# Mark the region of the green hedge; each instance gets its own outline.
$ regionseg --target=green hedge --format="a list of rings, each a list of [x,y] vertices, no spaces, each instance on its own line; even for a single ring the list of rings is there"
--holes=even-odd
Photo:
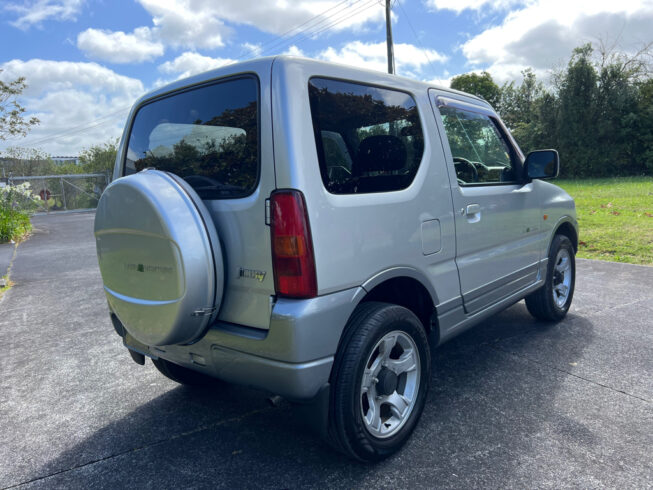
[[[4,243],[13,240],[18,240],[26,236],[32,230],[30,219],[31,215],[38,205],[38,198],[32,195],[28,182],[17,186],[8,186],[0,187],[0,243]]]

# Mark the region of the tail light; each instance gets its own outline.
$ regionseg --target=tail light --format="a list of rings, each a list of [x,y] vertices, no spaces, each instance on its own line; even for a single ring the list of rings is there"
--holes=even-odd
[[[271,212],[272,252],[275,286],[276,293],[281,296],[296,298],[309,298],[317,296],[317,285],[313,247],[309,223],[303,194],[296,190],[282,190],[271,193]]]

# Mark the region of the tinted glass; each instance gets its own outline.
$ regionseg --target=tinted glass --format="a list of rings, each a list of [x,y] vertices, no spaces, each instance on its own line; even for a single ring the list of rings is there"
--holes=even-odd
[[[441,114],[445,130],[449,143],[459,184],[474,184],[511,182],[515,180],[514,161],[510,147],[504,138],[493,119],[486,115],[449,106],[439,108]]]
[[[415,101],[411,96],[403,92],[336,80],[313,78],[309,83],[309,93],[316,144],[322,178],[327,191],[336,194],[369,193],[401,190],[409,186],[415,176],[423,154],[423,134]]]
[[[147,104],[138,110],[130,134],[125,165],[125,175],[150,167],[174,173],[185,179],[203,199],[216,199],[242,197],[252,193],[257,184],[259,167],[258,92],[258,81],[252,77],[246,77],[197,88],[166,97]]]
[[[528,170],[528,176],[531,178],[551,178],[557,176],[558,168],[556,164],[558,157],[557,152],[550,150],[540,150],[532,152],[527,156],[526,163]]]

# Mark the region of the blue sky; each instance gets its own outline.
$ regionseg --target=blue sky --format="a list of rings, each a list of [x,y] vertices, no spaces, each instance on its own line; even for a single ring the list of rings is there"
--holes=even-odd
[[[27,138],[0,142],[0,152],[11,146],[37,148],[54,155],[74,155],[87,146],[119,136],[129,105],[144,92],[173,80],[239,60],[265,55],[288,53],[385,70],[385,32],[383,0],[4,0],[0,5],[0,79],[7,81],[24,75],[29,85],[20,102],[42,122]],[[519,78],[520,71],[530,65],[544,81],[553,67],[562,65],[574,47],[585,42],[614,44],[626,52],[653,40],[653,0],[522,0],[404,0],[393,3],[393,29],[398,74],[446,85],[453,75],[487,69],[499,83]]]

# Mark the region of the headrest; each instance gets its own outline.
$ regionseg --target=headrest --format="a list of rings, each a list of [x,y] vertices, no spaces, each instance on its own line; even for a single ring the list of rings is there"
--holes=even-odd
[[[375,171],[390,171],[402,169],[406,166],[407,153],[405,145],[398,137],[390,135],[373,135],[362,140],[358,150],[356,170],[357,174]]]

